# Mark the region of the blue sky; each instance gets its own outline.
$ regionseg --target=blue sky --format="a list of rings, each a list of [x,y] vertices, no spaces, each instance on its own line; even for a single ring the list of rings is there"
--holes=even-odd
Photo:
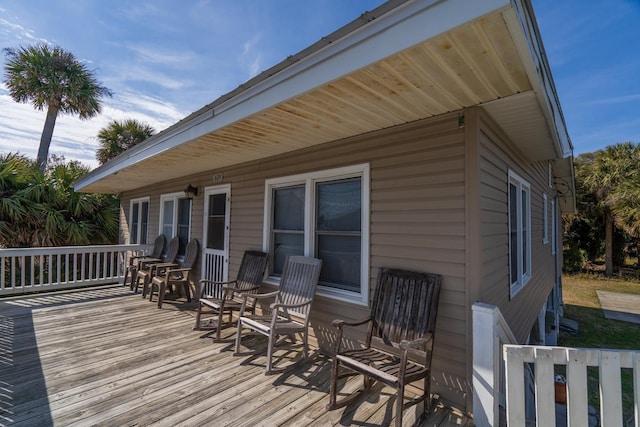
[[[188,0],[112,0],[88,1],[66,0],[13,0],[0,3],[0,48],[24,46],[42,42],[60,45],[84,61],[102,83],[114,92],[113,98],[105,100],[103,114],[85,122],[71,116],[59,116],[49,152],[95,166],[96,133],[111,120],[135,118],[162,130],[264,70],[306,47],[345,24],[381,4],[384,0]],[[640,4],[639,0],[532,0],[576,155],[623,141],[640,142]],[[11,100],[5,87],[0,84],[0,152],[19,152],[35,158],[45,112],[36,112],[29,104],[18,104]]]

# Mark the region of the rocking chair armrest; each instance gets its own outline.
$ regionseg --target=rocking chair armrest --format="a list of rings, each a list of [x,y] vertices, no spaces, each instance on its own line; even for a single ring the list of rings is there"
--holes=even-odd
[[[227,281],[217,281],[206,279],[200,279],[198,283],[198,289],[197,293],[199,294],[199,298],[203,298],[205,293],[206,285],[211,285],[218,286],[222,285],[221,289],[224,293],[225,286],[224,285],[237,282],[235,281],[237,280]]]
[[[240,297],[244,299],[248,298],[259,299],[273,298],[279,294],[279,291],[274,291],[272,292],[260,294],[256,294],[244,292],[240,294]]]
[[[168,276],[175,273],[187,273],[191,271],[193,269],[191,268],[170,268],[166,270],[164,274]]]
[[[217,281],[206,279],[201,279],[200,278],[199,283],[203,283],[217,285],[223,285],[237,282],[237,280],[225,281]]]
[[[348,321],[341,319],[336,319],[332,321],[332,326],[337,327],[335,328],[342,329],[344,325],[345,326],[351,326],[349,327],[359,326],[367,323],[371,321],[372,318],[370,316],[365,318],[353,321]]]
[[[312,300],[309,299],[301,303],[295,304],[271,303],[273,304],[270,305],[270,309],[275,311],[276,309],[281,308],[286,308],[284,309],[291,308],[298,308],[303,307],[312,303]]]
[[[154,263],[152,267],[157,269],[160,268],[164,268],[179,267],[179,264],[175,263],[161,262],[157,263]]]
[[[399,343],[399,348],[404,351],[408,350],[410,348],[420,349],[429,344],[433,339],[433,334],[429,333],[423,337],[415,340],[411,341],[404,340]]]
[[[256,294],[244,292],[239,295],[242,301],[239,313],[239,317],[243,316],[247,303],[248,299],[250,298],[254,300],[253,304],[255,304],[255,301],[259,299],[273,298],[278,295],[279,291],[276,291],[268,293],[260,294]]]

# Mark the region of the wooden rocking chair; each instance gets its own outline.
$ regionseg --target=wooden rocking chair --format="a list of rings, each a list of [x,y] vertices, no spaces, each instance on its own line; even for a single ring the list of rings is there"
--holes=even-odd
[[[336,403],[338,378],[361,373],[364,377],[364,390],[369,390],[375,379],[396,388],[397,393],[395,426],[402,426],[402,419],[404,404],[404,388],[406,384],[422,379],[424,383],[424,394],[414,401],[426,400],[425,413],[429,412],[431,408],[430,394],[431,364],[441,277],[435,274],[412,272],[395,269],[382,269],[379,276],[375,297],[371,314],[368,318],[353,322],[335,320],[332,324],[338,329],[333,360],[328,411],[344,406],[353,400],[362,390],[357,391]],[[356,326],[368,324],[364,345],[362,349],[343,350],[342,345],[343,328],[347,326]],[[348,369],[346,373],[340,373],[340,365]]]
[[[277,337],[281,335],[288,335],[292,336],[296,333],[302,333],[304,358],[308,358],[308,326],[310,311],[321,269],[322,261],[316,258],[300,256],[289,256],[286,261],[278,290],[267,294],[242,294],[243,301],[240,310],[236,338],[234,355],[240,355],[240,347],[243,327],[249,328],[255,333],[264,335],[268,337],[266,374],[272,373],[272,356]],[[275,302],[270,305],[271,315],[246,315],[245,312],[249,299],[259,300],[264,298],[275,298]]]
[[[154,289],[158,287],[158,308],[162,307],[166,291],[176,289],[183,288],[188,302],[191,302],[189,274],[197,261],[197,257],[199,250],[199,243],[197,239],[191,239],[186,247],[184,259],[180,265],[176,264],[160,264],[156,266],[156,274],[152,279],[149,288],[149,301],[153,301]]]
[[[268,262],[268,254],[260,251],[246,251],[243,256],[236,279],[232,281],[219,282],[203,279],[199,281],[199,301],[194,330],[202,329],[201,318],[203,311],[211,311],[217,316],[216,331],[216,339],[220,340],[220,333],[222,325],[223,315],[226,311],[229,317],[228,324],[232,324],[233,311],[239,311],[242,301],[240,293],[258,293]],[[254,314],[254,299],[250,299],[244,310]]]
[[[129,264],[126,269],[123,284],[126,285],[129,275],[131,275],[130,288],[133,292],[135,283],[135,279],[140,266],[146,263],[157,262],[162,262],[161,256],[165,243],[165,236],[161,234],[156,237],[151,254],[146,255],[134,256],[129,257]]]
[[[162,265],[166,266],[174,264],[179,250],[179,238],[176,236],[170,240],[167,249],[165,256],[158,259],[141,260],[136,276],[135,283],[135,292],[137,293],[140,282],[141,280],[143,284],[143,288],[142,297],[145,298],[151,280],[155,274],[157,266]]]

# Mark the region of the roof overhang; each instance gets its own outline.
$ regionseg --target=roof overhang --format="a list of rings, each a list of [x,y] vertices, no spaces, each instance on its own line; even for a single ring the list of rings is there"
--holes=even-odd
[[[469,2],[465,0],[392,0],[369,12],[315,44],[266,71],[167,129],[94,170],[75,184],[76,191],[117,193],[197,173],[272,156],[478,105],[487,111],[532,161],[570,158],[572,149],[531,7],[527,1],[489,0]]]

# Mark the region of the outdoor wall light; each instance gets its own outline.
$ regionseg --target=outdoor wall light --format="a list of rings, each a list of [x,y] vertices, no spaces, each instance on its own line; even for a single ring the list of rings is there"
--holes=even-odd
[[[198,188],[193,186],[190,183],[184,190],[185,197],[189,199],[192,199],[198,195]]]

